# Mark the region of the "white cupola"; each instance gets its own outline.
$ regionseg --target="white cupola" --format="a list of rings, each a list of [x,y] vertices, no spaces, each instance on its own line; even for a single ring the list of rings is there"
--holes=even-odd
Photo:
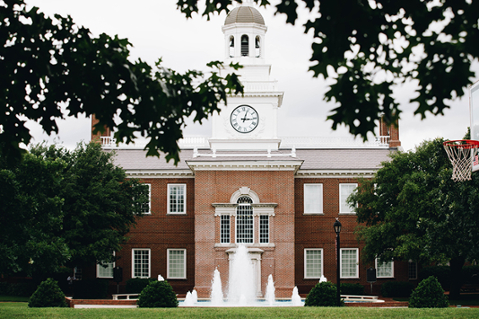
[[[245,5],[234,8],[229,14],[226,19],[222,29],[225,37],[225,62],[238,62],[246,64],[259,64],[264,63],[265,49],[265,34],[267,30],[263,17],[257,9],[251,6]]]
[[[277,90],[276,81],[270,79],[271,65],[266,63],[265,54],[265,37],[267,29],[263,17],[259,11],[251,5],[251,1],[243,1],[246,3],[235,8],[229,13],[222,28],[225,42],[225,55],[224,68],[219,72],[223,76],[233,72],[237,74],[244,87],[244,95],[227,96],[227,105],[220,106],[222,113],[213,115],[213,131],[212,137],[209,141],[211,148],[215,150],[275,150],[279,148],[280,141],[277,137],[277,110],[282,105],[283,93]],[[231,62],[241,64],[242,68],[238,70],[234,70],[228,66]]]

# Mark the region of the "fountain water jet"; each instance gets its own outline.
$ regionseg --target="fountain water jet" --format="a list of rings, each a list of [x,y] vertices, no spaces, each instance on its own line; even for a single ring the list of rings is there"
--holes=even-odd
[[[252,304],[256,299],[255,283],[254,272],[248,252],[248,251],[245,245],[239,245],[234,256],[230,270],[228,285],[228,303],[237,304]]]
[[[271,306],[274,304],[275,300],[275,289],[272,275],[270,274],[268,277],[268,282],[267,284],[265,298],[269,305]]]
[[[291,296],[291,301],[293,306],[301,306],[302,304],[301,297],[300,297],[298,292],[298,288],[295,286],[293,290],[292,297]]]
[[[214,272],[214,276],[213,276],[211,292],[210,298],[212,305],[217,306],[221,306],[224,302],[223,298],[222,285],[220,273],[217,268],[216,268]]]

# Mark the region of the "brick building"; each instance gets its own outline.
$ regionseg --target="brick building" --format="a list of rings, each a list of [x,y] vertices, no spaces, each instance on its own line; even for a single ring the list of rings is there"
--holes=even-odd
[[[369,265],[361,262],[362,244],[355,239],[356,216],[345,200],[355,189],[360,177],[370,177],[400,144],[398,128],[380,125],[379,139],[368,144],[357,145],[305,139],[281,139],[277,137],[277,112],[283,102],[283,92],[277,90],[275,81],[269,78],[271,66],[264,61],[267,26],[259,11],[252,6],[242,5],[231,11],[222,28],[225,40],[225,62],[239,62],[245,67],[239,71],[245,88],[245,96],[230,96],[221,113],[214,116],[212,136],[208,139],[183,140],[179,166],[166,163],[164,158],[145,157],[145,150],[116,147],[109,144],[109,132],[101,139],[105,150],[116,149],[115,163],[124,168],[130,177],[140,179],[150,187],[150,209],[129,234],[130,240],[117,255],[120,259],[109,268],[97,268],[96,277],[111,278],[113,265],[123,267],[123,284],[131,277],[157,277],[160,273],[180,295],[195,288],[200,297],[208,297],[214,270],[219,269],[226,288],[230,265],[238,243],[246,244],[254,267],[257,295],[264,295],[268,275],[273,274],[277,297],[290,297],[295,285],[303,295],[316,284],[321,276],[336,282],[335,236],[333,224],[337,216],[342,223],[340,260],[342,282],[359,283],[369,287],[366,278],[366,269],[372,266],[378,269],[378,282],[375,286],[376,292],[381,282],[392,280],[416,280],[416,267],[414,263],[394,262],[378,265]]]

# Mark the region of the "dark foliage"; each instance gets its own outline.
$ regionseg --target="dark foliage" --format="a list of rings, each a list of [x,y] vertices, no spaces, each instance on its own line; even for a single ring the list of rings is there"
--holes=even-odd
[[[386,282],[381,285],[381,295],[384,297],[409,297],[414,288],[414,286],[411,282],[403,281],[405,282],[399,281],[388,281],[390,282]]]
[[[103,299],[107,298],[108,290],[109,280],[105,279],[85,279],[74,281],[73,285],[74,299]]]
[[[337,288],[333,283],[329,282],[320,282],[313,287],[309,293],[305,301],[305,306],[337,306]],[[341,301],[341,306],[345,304],[342,299]]]
[[[364,286],[358,283],[353,284],[351,283],[341,283],[340,286],[340,293],[346,295],[363,295],[364,293]]]
[[[30,298],[28,305],[30,307],[67,307],[65,296],[59,287],[57,282],[50,278],[41,283],[37,289]]]
[[[430,276],[434,276],[439,282],[444,290],[446,290],[446,291],[450,289],[451,279],[451,270],[449,266],[430,266],[426,267],[423,267],[419,272],[418,277],[419,275],[419,280],[423,280],[430,277]]]
[[[447,296],[444,293],[444,291],[438,281],[434,276],[431,276],[421,281],[418,286],[413,292],[409,300],[409,308],[443,308],[449,305]]]
[[[126,281],[125,289],[126,293],[141,293],[141,292],[150,282],[156,280],[152,278],[147,279],[145,278],[132,278]]]
[[[141,292],[138,302],[138,307],[146,307],[150,308],[159,307],[178,307],[178,301],[176,295],[171,286],[167,281],[155,281],[150,282]]]

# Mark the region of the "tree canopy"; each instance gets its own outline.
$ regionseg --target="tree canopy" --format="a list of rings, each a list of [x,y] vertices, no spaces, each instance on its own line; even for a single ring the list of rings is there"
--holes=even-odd
[[[154,67],[140,60],[129,61],[129,40],[102,34],[96,38],[92,37],[88,29],[75,25],[71,17],[48,18],[36,8],[27,11],[24,0],[4,0],[0,6],[0,24],[3,31],[0,35],[0,101],[5,106],[0,121],[0,154],[19,159],[21,145],[29,143],[31,136],[25,125],[26,120],[38,121],[46,133],[58,132],[56,120],[66,116],[89,115],[95,114],[99,122],[95,128],[101,130],[106,126],[112,129],[118,142],[131,142],[137,134],[147,138],[147,155],[167,154],[165,159],[179,161],[178,144],[186,118],[193,116],[195,122],[201,122],[218,109],[218,102],[225,101],[228,94],[240,94],[243,88],[234,74],[221,78],[214,69],[222,66],[219,62],[209,63],[213,70],[208,76],[198,71],[188,71],[182,74],[162,66],[160,58]],[[310,69],[315,77],[321,76],[333,80],[324,98],[335,105],[328,117],[334,130],[343,123],[353,135],[366,139],[368,132],[373,132],[381,116],[389,124],[396,124],[401,112],[398,100],[392,93],[397,85],[409,82],[417,84],[416,96],[411,97],[410,102],[418,106],[414,112],[423,118],[430,112],[435,115],[442,114],[451,99],[462,96],[475,75],[470,66],[479,56],[478,39],[479,2],[470,0],[422,0],[402,1],[380,0],[349,0],[327,1],[305,0],[280,0],[276,6],[276,14],[285,14],[287,23],[294,24],[298,19],[298,8],[300,4],[313,13],[304,26],[304,32],[313,35],[311,60],[313,64]],[[189,19],[195,12],[206,16],[230,10],[237,0],[207,0],[200,6],[198,0],[177,0],[177,7]],[[263,6],[271,6],[269,0],[253,0]]]
[[[53,146],[48,147],[38,146],[23,155],[24,159],[13,166],[1,160],[0,171],[0,255],[0,274],[9,274],[21,272],[33,275],[53,272],[62,266],[81,266],[94,264],[98,261],[113,261],[113,251],[118,251],[126,240],[125,234],[135,225],[137,216],[141,216],[144,206],[148,204],[148,193],[147,186],[139,184],[137,180],[127,178],[124,170],[114,165],[112,161],[113,153],[104,153],[98,144],[91,143],[87,145],[81,144],[73,151]]]
[[[423,264],[438,262],[443,263],[450,262],[453,275],[458,275],[465,261],[477,260],[479,256],[479,218],[477,211],[479,204],[479,179],[473,174],[471,181],[455,182],[451,179],[452,167],[442,144],[442,138],[431,141],[423,142],[415,151],[395,153],[391,155],[391,161],[384,163],[373,179],[361,181],[357,193],[350,196],[349,201],[352,205],[356,205],[357,221],[362,224],[357,231],[358,238],[366,243],[362,251],[365,260],[371,261],[378,257],[381,261],[397,260],[413,260]],[[460,284],[460,277],[453,280]]]
[[[315,64],[309,68],[315,77],[321,76],[334,80],[325,96],[326,101],[335,101],[337,106],[327,118],[332,121],[333,130],[343,123],[351,133],[366,138],[368,131],[373,133],[378,119],[383,116],[388,124],[395,124],[401,113],[398,100],[392,93],[396,85],[411,81],[417,84],[416,96],[411,97],[410,102],[418,106],[414,112],[425,118],[428,111],[435,115],[442,114],[451,99],[463,96],[475,75],[470,65],[479,58],[479,49],[476,44],[479,40],[478,20],[479,16],[479,2],[470,0],[411,0],[407,1],[381,0],[345,0],[329,1],[307,0],[280,0],[276,6],[276,14],[286,15],[286,23],[294,24],[298,19],[298,9],[301,4],[314,14],[304,25],[304,32],[313,34],[311,60]],[[200,9],[198,0],[177,0],[177,6],[189,18],[194,12],[207,16],[217,12],[228,11],[232,3],[242,1],[234,0],[206,0],[206,5]],[[271,5],[269,0],[253,0],[264,7]]]
[[[234,74],[222,78],[218,76],[217,69],[223,66],[220,62],[212,62],[207,65],[213,69],[210,74],[192,70],[182,74],[162,66],[160,58],[154,67],[140,60],[133,62],[129,60],[130,46],[129,40],[102,34],[96,38],[92,37],[88,29],[75,25],[71,18],[58,15],[49,19],[35,7],[27,11],[24,0],[4,0],[0,5],[0,74],[0,102],[4,107],[4,112],[0,119],[0,155],[17,160],[20,156],[22,143],[26,145],[30,142],[31,136],[25,124],[27,119],[39,122],[46,133],[58,132],[56,120],[66,116],[93,115],[100,121],[94,128],[102,131],[106,125],[114,131],[116,141],[130,143],[135,137],[135,133],[147,137],[148,141],[146,148],[148,155],[159,155],[160,151],[166,154],[166,160],[179,161],[177,141],[182,138],[182,131],[186,118],[193,116],[194,122],[200,122],[218,109],[218,102],[225,101],[228,93],[242,93],[242,87]],[[66,107],[66,115],[61,107]]]

